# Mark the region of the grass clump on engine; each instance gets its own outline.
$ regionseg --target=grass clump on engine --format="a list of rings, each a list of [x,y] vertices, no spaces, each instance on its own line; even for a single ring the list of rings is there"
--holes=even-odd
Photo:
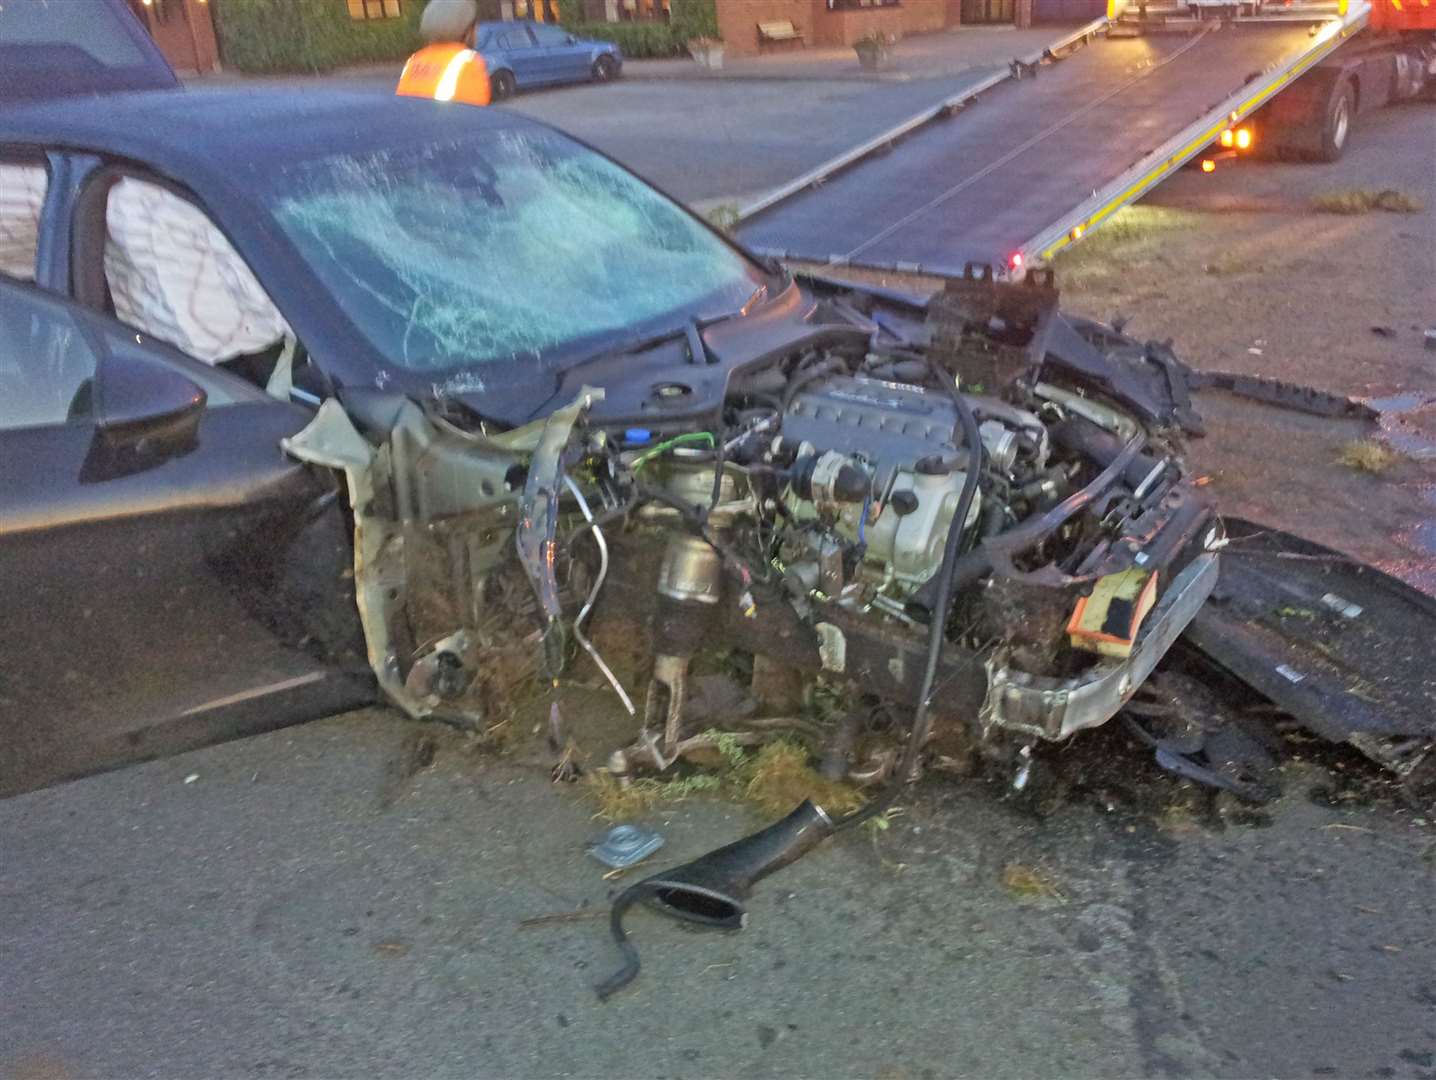
[[[610,821],[628,820],[662,805],[679,802],[696,795],[714,795],[752,803],[766,813],[783,815],[807,798],[832,815],[847,813],[866,802],[862,793],[850,784],[825,778],[812,767],[808,750],[794,741],[776,740],[751,753],[731,734],[713,731],[704,733],[712,736],[719,760],[711,769],[696,770],[668,779],[636,778],[624,783],[607,771],[599,770],[587,775],[588,792],[597,804],[596,817]]]
[[[749,778],[742,792],[744,798],[766,811],[775,814],[786,813],[807,798],[831,815],[842,814],[858,808],[866,799],[853,785],[824,778],[811,766],[807,750],[794,742],[777,741],[762,747],[744,766]]]
[[[660,805],[680,802],[695,795],[720,793],[724,786],[722,777],[711,773],[698,773],[668,780],[649,778],[636,779],[625,785],[607,771],[599,770],[587,774],[586,780],[589,793],[597,804],[596,817],[613,822],[630,820]]]

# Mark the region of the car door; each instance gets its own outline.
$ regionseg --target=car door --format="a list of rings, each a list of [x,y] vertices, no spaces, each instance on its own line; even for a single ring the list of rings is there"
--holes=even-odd
[[[559,27],[545,26],[534,26],[532,32],[542,56],[543,69],[549,82],[567,82],[587,79],[589,75],[588,47],[577,44],[573,36]]]
[[[516,85],[521,88],[540,85],[548,81],[543,56],[527,26],[520,24],[515,24],[498,34],[498,46],[503,52],[515,77]]]
[[[350,560],[346,527],[332,480],[285,457],[279,441],[304,427],[308,413],[52,294],[0,275],[0,599],[0,796],[73,776],[325,714],[369,699],[372,693],[346,573]]]

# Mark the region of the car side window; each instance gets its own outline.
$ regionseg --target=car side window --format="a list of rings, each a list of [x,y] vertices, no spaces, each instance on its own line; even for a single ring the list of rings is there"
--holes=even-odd
[[[544,47],[562,46],[568,43],[569,33],[555,27],[541,26],[532,28],[532,33],[539,46]]]
[[[10,161],[0,159],[0,273],[24,281],[34,280],[38,245],[40,216],[48,185],[48,170],[43,164],[36,162]]]
[[[522,28],[511,30],[500,36],[500,47],[509,50],[518,50],[529,49],[533,47],[533,42],[527,30]]]
[[[207,363],[214,364],[278,351],[292,335],[287,323],[228,239],[199,207],[160,184],[125,175],[110,186],[105,208],[104,274],[116,318]]]
[[[98,364],[94,344],[76,317],[61,303],[18,288],[0,288],[0,430],[60,424],[90,416],[90,386]]]

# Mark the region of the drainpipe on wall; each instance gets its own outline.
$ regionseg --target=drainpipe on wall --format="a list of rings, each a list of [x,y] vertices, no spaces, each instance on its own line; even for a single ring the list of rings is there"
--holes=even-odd
[[[197,73],[204,73],[205,69],[202,63],[199,39],[192,14],[190,8],[191,0],[182,0],[182,12],[189,34],[191,45],[194,68]]]

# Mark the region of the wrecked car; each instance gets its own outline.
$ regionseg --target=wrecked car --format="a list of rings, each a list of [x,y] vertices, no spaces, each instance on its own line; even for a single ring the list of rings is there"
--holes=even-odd
[[[481,726],[496,714],[517,653],[538,678],[562,678],[580,649],[608,670],[583,628],[594,605],[627,602],[652,628],[649,684],[614,688],[636,713],[632,741],[608,763],[617,775],[666,767],[686,750],[688,661],[700,649],[736,648],[768,664],[848,680],[874,699],[932,707],[919,726],[1020,766],[1028,747],[1106,722],[1135,691],[1214,586],[1222,528],[1182,460],[1181,439],[1198,429],[1171,353],[1060,313],[1050,277],[1003,284],[977,268],[929,301],[797,275],[755,258],[607,158],[558,132],[509,113],[354,94],[154,90],[9,108],[0,127],[6,206],[6,273],[76,304],[93,346],[78,361],[19,304],[15,382],[41,388],[53,407],[9,425],[65,434],[88,464],[39,485],[12,454],[11,499],[24,489],[35,513],[11,527],[11,544],[70,526],[46,518],[47,499],[67,483],[84,496],[74,527],[141,537],[132,567],[174,511],[165,498],[236,511],[180,559],[266,624],[278,652],[248,666],[278,677],[206,699],[184,694],[180,717],[246,704],[299,680],[311,708],[336,702],[312,690],[354,639],[351,625],[315,630],[314,608],[353,591],[369,667],[385,696],[412,715]],[[908,735],[894,728],[878,739],[833,733],[848,775],[868,784],[892,775]],[[133,355],[167,346],[248,387],[251,449],[225,448],[245,436],[219,390],[171,358]],[[287,552],[319,524],[354,538],[340,567],[332,537],[302,572]],[[187,584],[191,605],[207,603],[208,588]],[[293,402],[318,410],[306,426]]]
[[[1338,652],[1338,630],[1310,618],[1263,630],[1281,611],[1360,612],[1359,581],[1294,580],[1291,563],[1265,590],[1217,588],[1226,529],[1184,459],[1184,440],[1202,433],[1187,392],[1202,381],[1169,348],[1062,312],[1050,273],[1009,282],[976,265],[929,297],[846,283],[758,259],[603,155],[548,127],[505,112],[345,91],[180,90],[152,44],[119,23],[111,52],[59,78],[74,41],[12,48],[6,94],[43,85],[71,97],[12,104],[0,119],[0,365],[1,554],[15,611],[0,658],[11,741],[0,781],[7,791],[339,710],[381,696],[409,714],[488,731],[522,684],[598,676],[633,720],[602,766],[620,783],[711,753],[719,734],[751,746],[778,730],[799,731],[829,777],[868,787],[912,778],[924,760],[993,763],[1021,788],[1037,747],[1106,723],[1131,701],[1181,634],[1317,731],[1330,708],[1292,650]],[[1407,774],[1428,754],[1419,686],[1410,700],[1359,710],[1364,751]],[[694,661],[698,655],[735,657],[759,708],[694,708]],[[1146,733],[1162,760],[1201,776],[1202,738],[1169,725]],[[610,616],[625,619],[638,661],[611,665],[593,628]],[[814,719],[794,704],[835,683],[849,708]],[[1346,620],[1375,642],[1400,639],[1365,620]],[[1330,694],[1356,684],[1334,673]]]

